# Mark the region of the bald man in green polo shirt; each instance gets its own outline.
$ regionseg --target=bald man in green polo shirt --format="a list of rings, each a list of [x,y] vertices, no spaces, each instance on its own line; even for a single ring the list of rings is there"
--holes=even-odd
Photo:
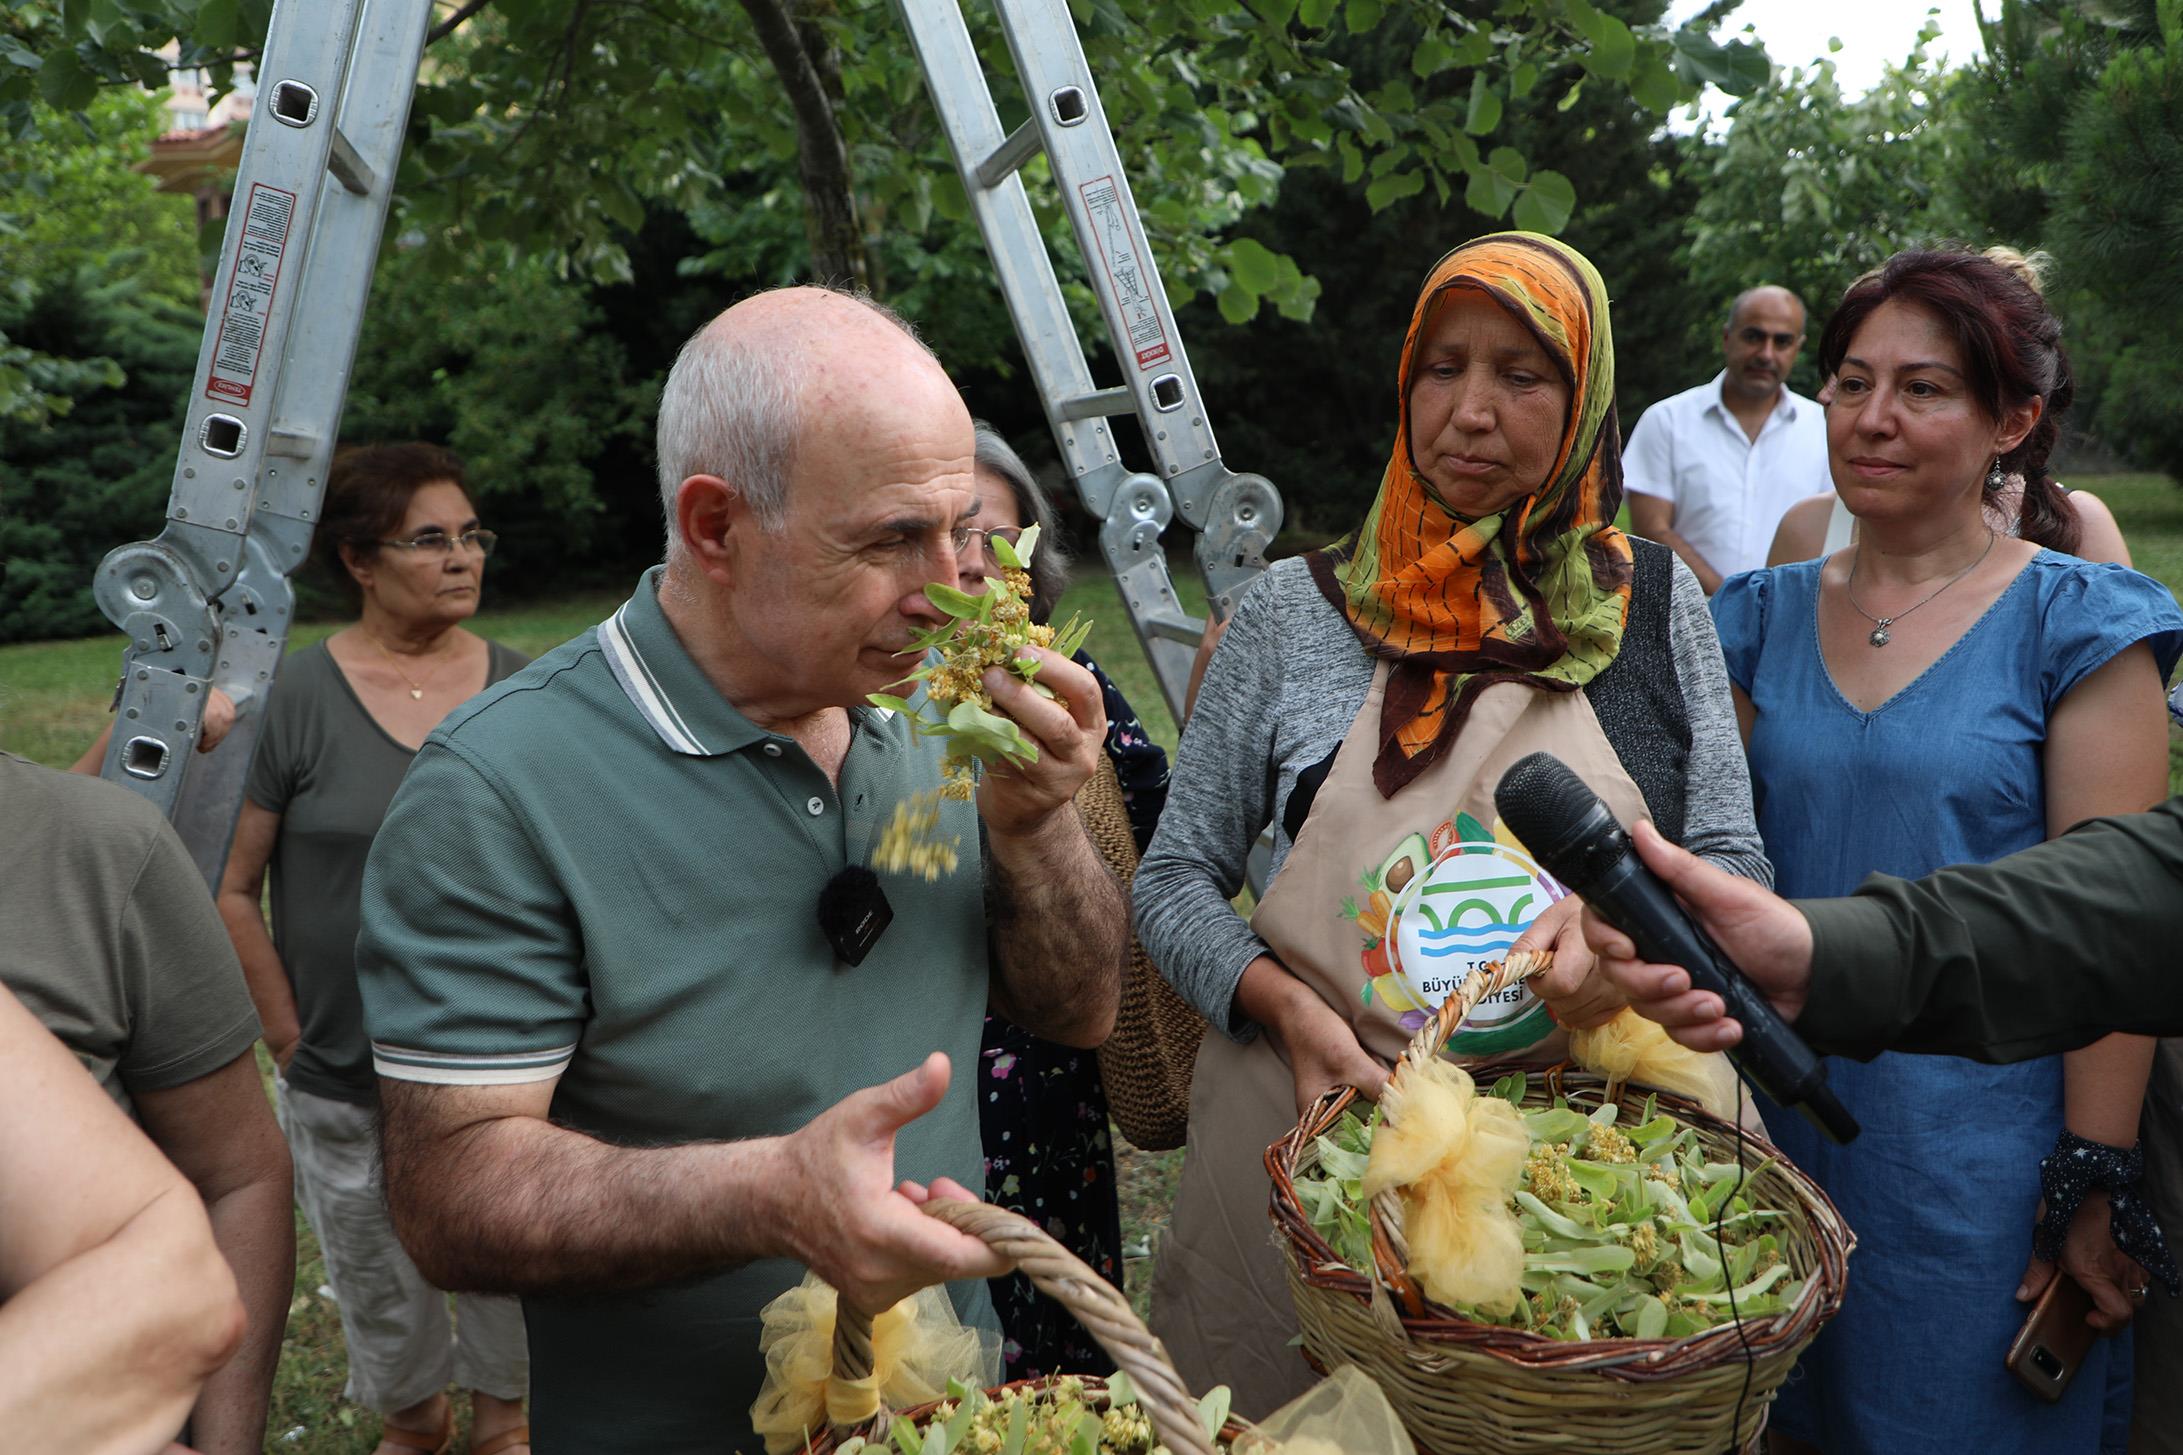
[[[971,419],[939,364],[900,322],[864,299],[798,287],[746,299],[690,339],[665,386],[657,429],[668,553],[615,616],[454,712],[418,754],[370,854],[357,959],[381,1092],[387,1190],[398,1232],[421,1270],[442,1287],[522,1294],[531,1344],[536,1451],[758,1452],[748,1413],[761,1379],[758,1310],[810,1267],[868,1310],[948,1279],[964,1318],[992,1326],[981,1279],[999,1270],[987,1249],[919,1213],[922,1200],[983,1187],[971,1063],[988,1003],[1049,1039],[1095,1047],[1111,1030],[1127,936],[1125,900],[1077,821],[1072,797],[1096,765],[1104,732],[1100,692],[1083,668],[1046,651],[1040,676],[1065,706],[996,671],[986,685],[1041,749],[1034,766],[986,775],[974,803],[946,801],[940,832],[965,846],[963,870],[938,882],[883,880],[894,919],[859,965],[842,961],[815,914],[822,888],[868,854],[899,800],[940,784],[938,746],[864,700],[914,669],[908,641],[939,618],[922,587],[950,581],[975,508]]]

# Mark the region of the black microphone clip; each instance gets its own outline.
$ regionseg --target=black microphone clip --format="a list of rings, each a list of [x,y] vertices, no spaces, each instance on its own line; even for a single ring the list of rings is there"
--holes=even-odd
[[[892,921],[893,913],[877,875],[867,867],[853,864],[834,875],[821,890],[817,904],[817,921],[838,960],[852,967],[860,965]]]

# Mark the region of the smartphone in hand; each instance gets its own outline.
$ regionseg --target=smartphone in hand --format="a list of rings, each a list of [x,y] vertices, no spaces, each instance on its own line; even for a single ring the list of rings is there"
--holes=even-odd
[[[2060,1401],[2099,1332],[2086,1322],[2094,1307],[2092,1299],[2072,1277],[2058,1269],[2034,1305],[2006,1355],[2005,1366],[2033,1393],[2048,1402]]]

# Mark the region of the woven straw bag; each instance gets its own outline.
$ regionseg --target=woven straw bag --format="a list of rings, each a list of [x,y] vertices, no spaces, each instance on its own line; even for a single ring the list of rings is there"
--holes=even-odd
[[[1207,1025],[1203,1017],[1171,988],[1133,936],[1124,970],[1114,1031],[1097,1053],[1111,1117],[1131,1144],[1147,1151],[1181,1147],[1186,1139],[1191,1072]],[[1076,796],[1078,813],[1092,842],[1128,893],[1140,860],[1122,792],[1112,762],[1102,753],[1097,771]]]
[[[1344,1088],[1329,1092],[1265,1157],[1272,1184],[1271,1213],[1285,1257],[1307,1358],[1322,1372],[1357,1364],[1382,1387],[1422,1452],[1493,1451],[1500,1455],[1596,1450],[1626,1455],[1711,1455],[1748,1446],[1764,1427],[1767,1407],[1797,1358],[1841,1304],[1853,1237],[1827,1195],[1760,1136],[1742,1133],[1744,1164],[1768,1163],[1749,1183],[1753,1200],[1789,1212],[1774,1230],[1804,1291],[1782,1314],[1675,1340],[1614,1339],[1568,1342],[1517,1329],[1474,1322],[1426,1300],[1407,1274],[1400,1199],[1389,1190],[1372,1207],[1373,1269],[1362,1273],[1343,1264],[1316,1232],[1297,1194],[1296,1181],[1317,1166],[1316,1138],[1333,1127],[1357,1095]],[[1431,1058],[1478,1001],[1545,968],[1551,956],[1528,955],[1480,968],[1418,1033],[1395,1070]],[[1640,1112],[1647,1092],[1624,1092],[1589,1073],[1507,1063],[1474,1068],[1482,1083],[1519,1068],[1529,1070],[1526,1104],[1550,1105],[1557,1093],[1582,1112],[1613,1097],[1628,1115]],[[1737,1129],[1682,1098],[1658,1092],[1658,1106],[1696,1130],[1710,1160],[1731,1163],[1737,1156]]]
[[[1216,1443],[1207,1438],[1194,1400],[1161,1343],[1134,1313],[1125,1297],[1082,1261],[1024,1217],[989,1204],[933,1201],[924,1205],[925,1213],[987,1243],[1024,1273],[1041,1292],[1055,1299],[1090,1332],[1134,1385],[1140,1406],[1171,1455],[1216,1455]],[[852,1381],[870,1376],[873,1360],[870,1317],[842,1302],[837,1308],[833,1364],[838,1377]],[[805,1455],[828,1455],[852,1433],[880,1439],[890,1417],[884,1408],[875,1420],[813,1433]],[[1085,1389],[1086,1404],[1103,1409],[1105,1382],[1094,1376],[1076,1376]],[[1231,1418],[1220,1432],[1217,1445],[1222,1451],[1249,1427]],[[919,1425],[935,1411],[932,1404],[899,1412]],[[1035,1388],[1049,1381],[1021,1381],[1003,1388]]]

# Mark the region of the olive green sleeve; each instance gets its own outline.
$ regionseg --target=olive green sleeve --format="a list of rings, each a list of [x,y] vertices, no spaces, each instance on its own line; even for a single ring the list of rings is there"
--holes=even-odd
[[[2183,933],[2183,797],[2145,813],[2089,821],[2063,836],[1988,865],[1947,869],[1913,882],[1875,874],[1850,899],[1797,902],[1814,931],[1811,995],[1797,1028],[1818,1051],[1866,1059],[1888,1050],[1957,1055],[1990,1062],[2023,1060],[2074,1049],[2115,1031],[2183,1035],[2183,975],[2174,968]]]

